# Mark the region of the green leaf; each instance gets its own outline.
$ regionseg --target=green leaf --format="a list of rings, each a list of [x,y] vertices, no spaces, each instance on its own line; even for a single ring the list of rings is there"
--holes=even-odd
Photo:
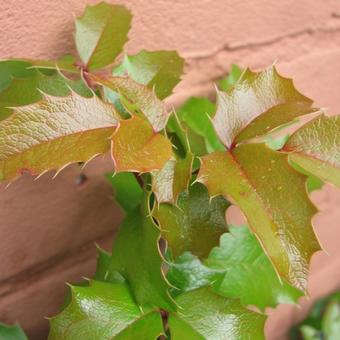
[[[304,340],[322,340],[322,335],[319,331],[312,327],[307,325],[303,325],[300,329],[302,335]]]
[[[183,133],[181,128],[176,123],[176,118],[172,117],[169,119],[168,128],[171,132],[174,132],[180,137],[182,144],[188,137],[190,146],[194,154],[200,156],[213,151],[224,151],[224,146],[219,141],[212,125],[210,117],[212,116],[215,111],[215,105],[210,100],[206,98],[192,97],[181,106],[177,111],[177,116],[180,122],[187,130],[187,138]]]
[[[169,140],[164,136],[153,131],[151,126],[147,121],[142,119],[137,116],[134,116],[127,120],[122,120],[112,137],[112,143],[111,152],[115,167],[115,173],[127,171],[144,173],[157,170],[161,170],[169,159],[172,158],[172,146]]]
[[[205,262],[205,265],[209,268],[217,270],[225,270],[226,273],[223,280],[221,280],[214,285],[215,291],[222,295],[232,298],[240,298],[243,305],[255,305],[263,310],[267,307],[275,307],[279,304],[284,303],[296,303],[299,297],[303,296],[302,292],[292,287],[285,282],[281,282],[274,269],[255,237],[246,226],[241,227],[229,226],[230,233],[222,235],[219,247],[214,248]]]
[[[27,60],[32,64],[34,68],[43,69],[59,70],[72,73],[79,73],[79,70],[77,66],[77,62],[76,58],[72,55],[66,55],[64,56],[58,60]]]
[[[102,339],[155,339],[163,333],[162,319],[159,313],[150,308],[146,308],[142,311],[135,302],[126,285],[120,284],[114,284],[96,281],[91,281],[89,287],[79,287],[75,286],[71,287],[72,291],[72,301],[60,314],[50,319],[50,329],[49,340],[62,340],[81,339],[85,340]]]
[[[163,99],[172,94],[172,90],[178,83],[183,72],[184,60],[180,57],[176,51],[153,51],[151,52],[143,50],[135,55],[130,56],[126,55],[121,65],[115,69],[114,68],[113,74],[119,76],[123,76],[127,75],[137,82],[141,84],[147,85],[150,89],[154,89],[157,96],[161,99]]]
[[[266,317],[248,310],[240,304],[238,300],[224,298],[214,293],[208,288],[202,288],[182,294],[175,300],[181,308],[177,314],[171,313],[169,317],[169,327],[172,340],[220,340],[224,339],[233,340],[247,339],[258,340],[264,340],[264,332],[263,330]]]
[[[0,122],[0,180],[12,180],[25,171],[35,175],[43,173],[51,169],[61,169],[72,162],[85,162],[100,154],[104,153],[110,149],[110,138],[117,123],[115,111],[113,106],[103,102],[95,96],[86,99],[73,92],[68,97],[62,97],[44,96],[44,99],[37,103],[26,106],[14,108],[14,113],[8,118]]]
[[[199,258],[195,256],[188,252],[185,252],[177,258],[175,262],[169,261],[168,265],[169,267],[167,277],[170,283],[177,289],[172,292],[177,295],[180,292],[184,292],[196,289],[202,287],[211,285],[216,282],[222,281],[225,275],[225,270],[217,270],[209,268],[201,262]]]
[[[218,84],[219,89],[223,91],[227,91],[231,89],[239,79],[241,77],[243,70],[237,65],[233,64],[232,63],[231,68],[227,76],[219,81]]]
[[[0,324],[0,340],[27,340],[27,338],[25,334],[19,325],[8,325],[1,323]]]
[[[296,288],[305,291],[306,289],[309,264],[312,254],[320,249],[311,224],[312,217],[316,213],[316,209],[309,199],[305,189],[306,177],[292,169],[287,162],[287,155],[271,150],[263,144],[242,144],[229,152],[215,152],[202,158],[202,165],[197,179],[208,187],[210,196],[223,195],[237,204],[246,216],[250,227],[255,234],[280,275]]]
[[[131,114],[135,114],[141,117],[146,117],[149,121],[156,132],[161,131],[166,125],[169,115],[166,109],[164,102],[157,97],[154,91],[143,85],[136,82],[132,79],[127,77],[113,77],[101,78],[97,76],[91,76],[92,80],[97,83],[119,93],[126,100],[121,102]]]
[[[12,59],[7,59],[9,60],[1,60],[0,63],[0,91],[1,91],[7,87],[14,78],[23,78],[30,77],[35,74],[36,71],[32,69],[28,69],[33,65],[30,63],[25,61]]]
[[[43,93],[56,96],[66,96],[70,94],[70,88],[82,96],[88,97],[92,96],[91,90],[84,84],[82,80],[71,80],[59,73],[55,73],[50,76],[45,75],[35,69],[34,72],[30,77],[17,78],[13,79],[10,83],[0,94],[0,119],[3,119],[9,116],[12,112],[12,108],[16,106],[21,106],[31,104],[37,102],[43,98]]]
[[[119,203],[123,210],[127,212],[135,210],[141,202],[143,192],[141,188],[136,179],[132,173],[124,173],[114,174],[110,173],[105,176],[111,184],[115,193],[115,200]]]
[[[340,302],[338,301],[331,301],[328,305],[322,320],[322,329],[326,339],[329,340],[335,340],[339,337],[340,331]]]
[[[160,307],[167,310],[175,310],[175,305],[168,293],[168,284],[164,277],[162,270],[162,257],[158,248],[158,243],[160,236],[160,232],[153,223],[147,212],[142,213],[139,209],[128,214],[124,221],[114,242],[113,247],[111,263],[109,269],[111,271],[118,271],[127,281],[130,286],[137,303],[142,306],[149,305]]]
[[[220,235],[227,231],[227,227],[225,219],[225,212],[230,203],[222,197],[216,197],[210,200],[207,190],[203,185],[197,183],[189,187],[189,192],[184,192],[180,195],[176,206],[164,203],[159,206],[154,208],[153,215],[159,222],[162,234],[162,237],[166,239],[173,254],[176,257],[180,255],[185,251],[189,251],[202,258],[208,255],[212,247],[218,244]]]
[[[280,76],[274,67],[272,67],[260,73],[255,73],[247,69],[234,87],[227,92],[217,91],[217,110],[213,120],[213,124],[220,139],[226,147],[230,148],[242,141],[262,135],[290,121],[299,116],[316,111],[311,108],[312,101],[298,92],[293,85],[292,80]]]
[[[334,183],[335,185],[340,186],[340,116],[336,116],[328,117],[324,115],[320,115],[304,125],[291,136],[284,147],[284,151],[289,152],[289,159],[310,173],[328,182]]]
[[[105,2],[101,2],[93,6],[88,6],[82,16],[76,19],[75,24],[76,28],[75,39],[77,50],[82,61],[87,69],[92,70],[99,69],[113,63],[115,59],[122,51],[124,45],[128,39],[128,34],[132,16],[125,6],[109,4]]]

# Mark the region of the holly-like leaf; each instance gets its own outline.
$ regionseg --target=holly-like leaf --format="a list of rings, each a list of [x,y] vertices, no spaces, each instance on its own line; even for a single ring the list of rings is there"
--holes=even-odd
[[[192,167],[193,161],[193,155],[189,151],[185,158],[177,157],[174,159],[169,160],[161,170],[153,173],[152,190],[156,196],[158,203],[170,203],[175,204],[180,193],[187,189],[191,178]]]
[[[141,202],[143,191],[137,181],[133,174],[128,172],[124,173],[113,174],[111,173],[106,175],[106,177],[111,184],[113,188],[115,195],[116,200],[123,209],[127,212],[135,210]]]
[[[156,132],[162,130],[166,125],[169,115],[166,109],[164,102],[157,97],[154,91],[143,85],[136,82],[131,78],[127,77],[117,77],[101,78],[97,76],[91,76],[91,79],[95,82],[120,94],[124,99],[123,103],[128,111],[132,114],[135,114],[147,118]]]
[[[233,64],[232,63],[231,68],[227,76],[219,81],[218,84],[219,89],[223,91],[227,91],[231,89],[239,79],[241,77],[243,70],[237,65]]]
[[[240,298],[243,305],[255,305],[263,310],[267,307],[275,307],[281,303],[296,303],[298,298],[302,296],[302,292],[284,282],[280,281],[272,265],[253,234],[249,230],[246,226],[241,227],[229,226],[230,233],[223,234],[220,241],[220,246],[213,249],[205,263],[209,269],[221,270],[225,270],[225,274],[224,279],[217,282],[214,286],[215,291],[222,295],[232,298]]]
[[[225,269],[220,270],[212,269],[203,264],[199,258],[195,256],[188,252],[185,252],[177,258],[175,262],[169,261],[168,264],[169,268],[168,270],[167,277],[169,281],[175,288],[172,293],[177,295],[181,292],[185,292],[206,286],[210,286],[215,283],[221,281],[225,276]]]
[[[260,340],[264,340],[264,333],[263,329],[266,318],[265,316],[248,310],[240,304],[239,300],[224,298],[212,292],[209,288],[205,287],[182,294],[176,300],[180,308],[177,314],[171,313],[169,317],[169,327],[172,340],[220,340],[224,339],[233,340],[245,339]]]
[[[324,115],[320,115],[304,125],[293,134],[285,145],[283,150],[289,152],[289,159],[310,173],[322,179],[333,183],[338,186],[340,186],[340,116],[336,116],[328,117]]]
[[[113,63],[115,59],[122,51],[124,45],[128,39],[128,33],[132,16],[125,6],[109,4],[105,2],[101,2],[93,6],[88,6],[82,16],[76,19],[75,24],[76,28],[75,39],[77,50],[82,61],[88,70],[93,70],[101,68]]]
[[[312,217],[316,213],[316,209],[309,199],[305,189],[306,177],[290,167],[287,160],[287,155],[271,150],[263,144],[242,144],[229,152],[215,152],[202,158],[202,166],[197,179],[206,185],[211,196],[222,195],[230,199],[238,205],[245,215],[251,228],[255,234],[280,275],[296,288],[306,291],[308,269],[311,256],[315,252],[320,249],[311,224]]]
[[[222,197],[216,197],[210,200],[207,189],[199,183],[197,183],[189,187],[189,192],[184,192],[180,195],[176,206],[164,203],[159,206],[154,208],[153,216],[158,220],[162,233],[162,237],[166,239],[174,257],[181,255],[184,251],[189,251],[200,257],[204,257],[208,255],[212,247],[218,244],[220,235],[227,231],[227,227],[225,219],[225,212],[230,203]]]
[[[26,171],[34,175],[43,173],[51,169],[60,169],[73,162],[86,162],[95,156],[107,152],[110,147],[110,138],[117,123],[115,111],[113,106],[103,102],[95,96],[87,99],[73,92],[68,97],[55,97],[45,95],[43,100],[37,103],[26,106],[14,108],[14,113],[8,118],[0,122],[0,180],[11,180],[20,174]]]
[[[246,70],[234,87],[227,92],[217,91],[217,110],[213,120],[213,124],[220,139],[226,147],[230,148],[242,141],[268,133],[275,128],[293,120],[296,117],[316,111],[311,108],[312,101],[298,92],[293,85],[292,80],[280,76],[274,67],[272,67],[260,73],[256,73]]]
[[[0,119],[3,119],[9,116],[12,112],[12,108],[16,106],[21,106],[31,104],[37,102],[43,98],[42,92],[54,96],[66,96],[70,94],[70,88],[82,96],[88,97],[92,96],[91,90],[86,86],[82,80],[71,80],[59,73],[55,73],[52,75],[48,76],[34,69],[30,77],[21,77],[13,79],[10,83],[0,94]]]
[[[111,147],[112,156],[115,166],[115,172],[120,172],[127,171],[144,173],[162,169],[167,161],[172,157],[172,146],[169,140],[164,136],[158,133],[154,132],[150,124],[145,120],[137,116],[133,116],[127,120],[122,120],[112,137],[112,149]]]
[[[111,262],[109,269],[110,272],[118,271],[124,277],[129,285],[138,304],[142,306],[149,305],[157,306],[169,310],[175,310],[176,307],[168,292],[169,287],[161,269],[162,265],[162,257],[158,248],[158,243],[160,236],[160,232],[152,222],[151,217],[147,216],[148,212],[143,213],[138,209],[128,214],[125,219],[114,242],[113,247]]]
[[[114,75],[123,76],[128,75],[137,82],[141,84],[147,85],[150,89],[154,89],[156,94],[161,100],[172,94],[173,89],[178,83],[182,74],[184,64],[184,60],[180,57],[176,51],[147,51],[143,50],[135,55],[130,56],[126,55],[121,65],[112,71]]]
[[[27,340],[27,338],[25,334],[19,325],[8,325],[1,323],[0,324],[0,340]]]
[[[131,295],[127,286],[123,284],[115,284],[97,281],[91,281],[88,287],[71,286],[72,299],[70,304],[58,315],[50,319],[50,327],[49,340],[73,339],[91,340],[96,339],[155,339],[163,333],[163,328],[161,316],[158,312],[150,308],[146,308],[142,311],[136,303]]]

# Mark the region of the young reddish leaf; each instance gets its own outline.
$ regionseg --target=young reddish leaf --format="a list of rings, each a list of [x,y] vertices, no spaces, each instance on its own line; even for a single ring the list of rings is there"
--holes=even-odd
[[[209,253],[212,247],[218,245],[219,237],[228,230],[225,219],[225,212],[230,203],[222,197],[217,197],[210,200],[208,193],[205,187],[198,183],[188,188],[190,193],[184,192],[180,195],[176,206],[164,203],[154,209],[153,215],[159,222],[162,234],[162,237],[166,239],[173,254],[176,257],[180,255],[185,251],[189,251],[200,257],[206,257]]]
[[[72,299],[69,305],[58,315],[49,319],[50,327],[49,340],[74,339],[82,339],[86,340],[101,339],[157,339],[163,332],[162,320],[159,312],[149,308],[145,308],[141,310],[132,297],[127,286],[123,284],[115,284],[91,280],[89,286],[84,287],[74,286],[71,287]]]
[[[8,118],[0,122],[0,180],[11,180],[20,174],[27,171],[32,174],[40,174],[51,169],[59,169],[73,162],[86,162],[95,156],[107,152],[110,147],[110,138],[117,123],[117,119],[113,106],[103,102],[95,96],[91,98],[84,98],[73,92],[67,97],[55,97],[46,95],[42,101],[31,105],[14,108],[14,113]]]
[[[217,133],[221,140],[228,148],[240,142],[266,133],[281,125],[291,121],[294,118],[314,111],[311,107],[312,101],[298,92],[293,85],[292,80],[280,76],[273,66],[264,71],[259,73],[252,72],[248,69],[244,72],[240,79],[229,92],[217,91],[217,110],[213,120],[213,124]]]
[[[127,120],[122,120],[112,137],[112,145],[111,150],[112,156],[115,166],[115,172],[131,171],[132,172],[149,172],[162,169],[167,161],[172,157],[172,146],[169,140],[164,136],[153,131],[151,125],[143,119],[136,116],[134,116]]]
[[[303,126],[293,134],[285,145],[283,150],[289,152],[289,159],[310,173],[327,181],[331,182],[340,187],[340,116],[336,116],[328,117],[324,115],[320,115]]]
[[[238,300],[225,298],[214,293],[207,287],[205,287],[182,294],[175,300],[181,308],[178,313],[171,313],[169,317],[169,327],[172,340],[202,340],[206,339],[211,340],[219,339],[238,340],[243,339],[264,340],[264,325],[266,316],[251,311],[242,306]]]
[[[144,50],[133,56],[126,55],[121,65],[115,69],[114,68],[113,74],[119,76],[129,76],[137,82],[141,84],[147,85],[150,89],[154,89],[158,98],[163,99],[171,94],[173,89],[180,80],[182,73],[184,64],[184,60],[180,57],[176,51],[154,51],[150,52]]]
[[[131,16],[130,12],[123,6],[110,4],[101,2],[93,6],[88,6],[82,16],[76,19],[75,23],[76,27],[75,39],[76,45],[80,58],[88,69],[93,70],[104,67],[112,63],[121,52],[124,45],[128,39],[127,35],[130,28]]]
[[[192,167],[193,161],[193,156],[191,152],[188,152],[185,158],[178,157],[174,159],[169,160],[160,171],[153,173],[152,190],[156,196],[158,203],[169,203],[176,204],[179,194],[187,189],[191,178]]]
[[[239,206],[246,216],[250,226],[277,270],[286,280],[298,289],[306,291],[308,269],[311,256],[315,252],[320,249],[311,224],[311,219],[316,212],[316,209],[307,196],[305,185],[306,177],[292,169],[287,162],[287,155],[271,150],[263,144],[242,144],[230,152],[215,152],[202,158],[202,165],[197,179],[206,185],[211,196],[222,194],[233,201]]]
[[[127,101],[130,106],[125,108],[132,113],[147,118],[156,132],[161,131],[165,126],[169,117],[169,114],[166,109],[164,102],[159,99],[154,92],[154,91],[143,85],[136,82],[132,79],[127,77],[119,77],[101,78],[97,76],[90,76],[94,81],[99,84],[117,92]]]
[[[129,213],[125,219],[120,229],[113,246],[111,261],[109,268],[109,272],[118,271],[126,280],[129,285],[138,304],[143,307],[147,305],[151,305],[169,310],[175,310],[176,306],[168,292],[169,287],[161,269],[163,260],[158,247],[158,243],[160,236],[160,232],[153,223],[150,216],[145,216],[150,212],[146,211],[142,215],[141,210],[137,209]]]

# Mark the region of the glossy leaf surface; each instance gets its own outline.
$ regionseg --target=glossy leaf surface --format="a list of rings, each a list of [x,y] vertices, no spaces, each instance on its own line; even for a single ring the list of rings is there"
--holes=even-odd
[[[164,128],[167,122],[169,115],[165,107],[165,103],[157,97],[154,91],[143,85],[136,82],[131,78],[125,77],[112,77],[103,79],[92,75],[92,79],[97,83],[119,93],[124,99],[123,103],[128,111],[132,114],[135,114],[148,119],[154,130],[158,132]]]
[[[222,197],[217,197],[210,200],[207,189],[199,183],[189,187],[189,192],[184,192],[180,195],[176,206],[169,204],[160,204],[159,208],[155,207],[153,215],[159,222],[162,233],[162,237],[166,239],[175,258],[184,252],[189,251],[200,257],[204,257],[208,255],[212,247],[218,244],[220,235],[227,231],[227,227],[225,219],[225,212],[230,203]]]
[[[111,271],[118,271],[127,281],[130,286],[137,303],[142,306],[151,305],[163,308],[167,310],[175,310],[175,305],[168,293],[168,285],[161,270],[162,262],[162,257],[158,248],[158,241],[160,237],[160,232],[153,223],[150,217],[144,216],[147,214],[137,210],[127,215],[121,227],[113,246],[111,263],[109,269]]]
[[[120,76],[129,76],[137,82],[148,86],[149,88],[154,90],[159,99],[163,99],[171,94],[173,89],[180,80],[183,70],[184,60],[180,57],[176,51],[153,51],[151,52],[143,50],[135,55],[126,55],[121,65],[114,70],[113,74]]]
[[[197,340],[201,339],[210,340],[220,340],[224,339],[233,340],[245,339],[260,340],[264,339],[263,329],[266,316],[252,312],[243,307],[238,300],[224,298],[214,293],[208,288],[201,288],[196,290],[185,293],[179,296],[176,301],[181,308],[177,314],[171,313],[169,319],[169,324],[171,339],[176,340]]]
[[[316,176],[333,183],[338,186],[340,186],[340,116],[336,116],[328,117],[324,115],[320,115],[303,126],[292,135],[284,147],[284,150],[289,152],[289,159],[304,169]]]
[[[112,146],[111,150],[112,156],[115,166],[115,172],[131,171],[132,172],[149,172],[162,169],[167,161],[172,157],[172,146],[169,140],[162,135],[154,132],[150,124],[146,121],[136,116],[135,116],[127,120],[122,120],[116,131],[112,137]]]
[[[293,85],[292,80],[280,76],[274,67],[272,67],[260,73],[251,72],[249,69],[245,71],[240,79],[231,90],[227,92],[217,91],[217,110],[213,120],[213,124],[217,133],[224,145],[229,148],[240,142],[266,133],[281,125],[289,122],[296,117],[312,112],[312,101],[298,92]]]
[[[308,270],[310,259],[313,253],[320,249],[311,224],[312,217],[316,213],[316,209],[309,199],[305,189],[306,177],[298,173],[289,166],[286,155],[269,149],[263,144],[242,144],[231,152],[216,152],[203,157],[202,164],[198,177],[200,182],[204,183],[207,187],[211,196],[222,194],[239,206],[245,215],[251,228],[259,240],[278,272],[291,284],[300,290],[306,290]]]
[[[230,233],[222,234],[219,247],[214,248],[205,262],[206,266],[211,269],[221,270],[225,270],[225,278],[214,285],[215,291],[227,297],[234,298],[240,298],[243,305],[255,305],[263,310],[267,307],[275,307],[281,303],[296,303],[298,298],[302,296],[302,292],[292,287],[279,279],[272,265],[262,249],[256,238],[249,230],[246,226],[240,227],[229,226]]]
[[[146,307],[142,312],[131,295],[127,286],[123,284],[114,284],[96,281],[91,281],[90,286],[84,287],[72,286],[72,302],[58,315],[50,319],[50,329],[49,340],[61,340],[82,339],[86,340],[101,339],[131,339],[135,338],[150,339],[155,339],[163,333],[162,321],[159,313]]]
[[[109,4],[105,2],[101,2],[93,6],[88,6],[82,16],[76,19],[75,25],[76,27],[75,39],[77,50],[82,61],[87,69],[93,70],[101,68],[113,63],[115,59],[122,51],[124,45],[128,39],[127,35],[130,28],[131,16],[130,12],[123,6]]]
[[[82,97],[72,92],[68,97],[61,97],[45,96],[43,100],[37,103],[21,107],[16,107],[13,114],[8,118],[0,122],[0,180],[11,180],[25,171],[35,175],[40,174],[51,169],[59,169],[73,162],[85,162],[97,155],[108,151],[110,147],[110,138],[117,123],[114,107],[101,101],[98,97],[86,98]]]

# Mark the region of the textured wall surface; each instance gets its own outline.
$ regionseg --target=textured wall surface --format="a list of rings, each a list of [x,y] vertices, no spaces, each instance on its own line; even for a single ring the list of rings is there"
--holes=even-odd
[[[231,63],[235,63],[257,69],[262,68],[276,61],[279,68],[284,75],[294,77],[296,86],[307,95],[315,99],[317,105],[329,108],[331,113],[340,113],[340,2],[336,0],[243,0],[127,0],[111,2],[126,4],[134,13],[133,26],[127,48],[128,52],[136,52],[142,49],[176,49],[187,59],[186,74],[169,102],[175,105],[190,95],[213,92],[213,81],[226,73]],[[74,282],[93,273],[95,252],[94,241],[110,249],[110,240],[121,217],[118,210],[112,204],[111,191],[101,174],[108,169],[106,159],[98,159],[85,170],[90,180],[80,187],[75,183],[79,169],[74,166],[67,169],[52,181],[50,173],[35,182],[28,176],[20,179],[7,189],[0,186],[0,320],[10,322],[19,321],[28,332],[32,339],[43,339],[47,328],[47,321],[42,318],[56,312],[65,291],[64,281]],[[85,5],[96,2],[84,0],[0,0],[0,58],[12,57],[55,58],[74,50],[72,35],[73,29],[73,16],[81,13]],[[319,252],[313,259],[310,287],[312,299],[332,289],[339,288],[340,276],[340,249],[337,244],[339,239],[340,193],[328,185],[320,192],[313,194],[313,200],[320,206],[320,212],[314,219],[315,228],[328,255]],[[301,317],[301,311],[294,307],[283,306],[272,312],[266,327],[268,339],[284,339],[282,332],[287,324]],[[311,301],[304,300],[302,305],[307,306]]]

